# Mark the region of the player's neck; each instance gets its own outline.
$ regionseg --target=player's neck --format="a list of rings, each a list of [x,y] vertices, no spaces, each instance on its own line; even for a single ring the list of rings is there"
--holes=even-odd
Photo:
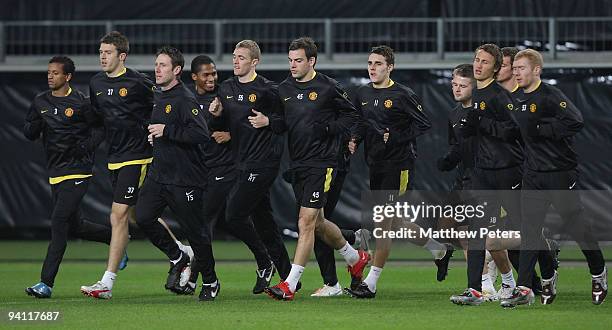
[[[483,80],[477,80],[477,89],[482,89],[488,86],[495,81],[495,78],[493,77],[488,78]]]
[[[530,93],[534,91],[539,87],[541,83],[541,79],[538,77],[537,79],[533,81],[530,85],[523,89],[525,93]]]
[[[518,87],[518,85],[514,77],[511,78],[506,80],[502,82],[498,82],[503,88],[510,92],[514,92]]]
[[[162,91],[166,91],[174,87],[179,84],[179,83],[178,79],[175,79],[173,80],[165,86],[162,86],[161,89]]]
[[[472,100],[470,97],[470,99],[462,101],[461,104],[463,108],[471,108],[472,106]]]
[[[112,78],[117,77],[125,73],[127,69],[126,68],[123,63],[120,63],[117,68],[110,73],[106,73],[108,77]]]
[[[249,71],[249,73],[243,76],[239,76],[238,79],[240,83],[248,83],[254,81],[257,76],[257,74],[254,69],[253,71]]]
[[[52,96],[57,97],[65,97],[69,95],[73,91],[67,82],[65,85],[60,88],[56,90],[52,90],[51,92]]]
[[[311,80],[316,76],[316,72],[313,68],[300,79],[296,79],[297,82],[307,82]]]
[[[205,89],[201,88],[200,87],[196,85],[195,87],[196,91],[197,94],[199,95],[203,95],[207,93],[208,93]]]
[[[373,83],[372,86],[377,89],[386,88],[390,87],[394,84],[393,80],[390,79],[390,77],[388,77],[379,83]]]

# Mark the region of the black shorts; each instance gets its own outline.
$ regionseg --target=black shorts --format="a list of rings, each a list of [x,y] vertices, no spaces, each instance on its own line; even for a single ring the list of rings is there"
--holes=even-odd
[[[382,172],[370,172],[370,190],[374,191],[383,190],[397,191],[399,195],[403,195],[408,190],[412,188],[412,183],[414,180],[414,171],[411,169],[401,169]]]
[[[111,176],[113,191],[113,202],[116,203],[132,206],[136,204],[138,198],[138,194],[146,176],[149,164],[138,164],[136,165],[127,165],[111,171]]]
[[[485,209],[486,217],[486,222],[485,226],[489,228],[497,228],[507,230],[517,230],[520,228],[521,214],[521,191],[523,182],[521,165],[515,167],[500,169],[486,169],[476,168],[474,171],[473,182],[474,196],[478,203],[487,203]]]
[[[333,184],[336,174],[336,170],[333,168],[323,168],[303,167],[293,169],[285,173],[284,176],[285,180],[292,184],[297,204],[301,207],[320,209],[326,205],[328,195]]]

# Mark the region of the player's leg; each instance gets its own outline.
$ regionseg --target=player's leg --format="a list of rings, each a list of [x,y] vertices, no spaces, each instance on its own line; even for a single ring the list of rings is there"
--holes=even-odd
[[[239,172],[237,180],[231,191],[228,199],[225,217],[228,225],[231,229],[232,234],[236,236],[246,244],[253,253],[257,263],[258,268],[256,272],[257,276],[256,282],[253,288],[253,293],[257,294],[263,292],[264,288],[268,286],[275,269],[267,249],[255,228],[254,220],[250,217],[258,206],[274,179],[276,169],[273,176],[268,168],[259,170],[244,170]],[[269,222],[274,222],[273,218],[259,219],[262,225],[271,226]]]
[[[201,216],[203,201],[203,189],[196,187],[181,187],[168,185],[164,187],[167,191],[166,199],[171,210],[177,215],[177,219],[185,231],[187,239],[194,252],[194,262],[191,268],[193,273],[201,273],[203,285],[199,297],[199,301],[213,301],[217,296],[220,289],[220,285],[215,270],[215,262],[212,247],[211,239],[212,235],[210,226],[205,224]],[[181,292],[178,281],[174,283],[175,287],[175,292]]]
[[[527,170],[523,177],[523,187],[521,205],[522,210],[521,229],[521,240],[517,286],[513,291],[511,297],[507,299],[502,299],[500,303],[502,307],[513,307],[520,304],[531,304],[534,300],[534,296],[532,288],[535,265],[541,255],[541,251],[546,250],[545,243],[542,234],[542,228],[543,222],[550,205],[548,194],[544,191],[539,190],[546,186],[542,184],[542,179],[534,172]],[[552,280],[555,275],[554,269],[548,266],[552,263],[546,262],[541,262],[540,266],[543,278]],[[546,299],[551,299],[548,295]]]
[[[467,287],[463,293],[449,297],[452,302],[459,305],[478,305],[485,301],[482,292],[482,275],[485,259],[486,241],[486,237],[480,237],[480,230],[490,226],[492,221],[499,218],[500,210],[501,206],[497,192],[490,190],[496,188],[496,176],[494,171],[475,169],[473,178],[474,200],[480,205],[484,205],[484,217],[474,217],[469,220],[468,227],[469,231],[477,234],[468,240],[467,263]]]
[[[497,171],[497,181],[500,189],[500,202],[502,206],[497,227],[505,231],[517,232],[520,230],[521,208],[521,196],[520,192],[522,180],[522,172],[520,166],[514,167]],[[505,247],[500,246],[496,249],[488,249],[502,278],[502,284],[500,290],[497,294],[501,299],[509,298],[516,284],[512,270],[510,261]],[[509,245],[511,239],[507,239]]]
[[[108,298],[112,296],[111,292],[121,260],[123,259],[129,238],[129,228],[128,223],[129,207],[135,205],[138,198],[138,194],[139,186],[144,179],[146,172],[146,165],[133,165],[122,167],[111,172],[112,184],[114,192],[113,201],[111,208],[110,220],[112,232],[107,267],[100,281],[90,286],[81,286],[81,293],[95,297]]]
[[[579,245],[587,261],[591,275],[592,289],[592,302],[598,305],[604,302],[607,295],[607,273],[604,258],[598,242],[593,233],[592,224],[591,220],[584,211],[579,191],[566,190],[568,191],[557,191],[553,192],[553,205],[562,217],[564,224],[564,231],[572,237]],[[575,186],[578,179],[577,169],[572,171],[554,173],[558,178],[554,181],[559,183],[561,188]]]
[[[315,291],[311,296],[321,297],[332,296],[337,296],[342,294],[342,289],[338,281],[335,262],[334,250],[319,239],[315,237],[314,250],[316,260],[319,266],[320,272],[323,279],[323,286]],[[327,201],[324,210],[325,216],[329,218],[333,213],[339,199],[342,188],[346,175],[346,171],[338,171],[328,194]],[[341,231],[346,240],[346,237],[345,229]]]
[[[292,181],[296,200],[300,206],[298,221],[299,235],[292,267],[289,275],[286,280],[273,287],[266,289],[267,294],[276,299],[291,300],[309,257],[310,253],[314,246],[315,234],[328,245],[339,251],[348,264],[351,275],[361,277],[363,269],[369,260],[369,255],[365,252],[356,250],[343,238],[339,228],[335,224],[323,218],[323,207],[326,202],[327,195],[333,182],[334,172],[332,168],[323,169],[317,168],[307,168],[296,173]]]
[[[111,227],[104,225],[98,223],[92,222],[81,216],[80,211],[76,210],[78,211],[72,219],[71,223],[70,234],[78,238],[90,241],[100,242],[101,243],[110,244],[112,233]]]
[[[265,246],[271,259],[272,260],[279,275],[283,279],[287,277],[291,269],[291,262],[286,248],[283,241],[280,229],[274,219],[270,197],[270,190],[264,192],[261,199],[253,211],[251,217],[258,235]],[[265,286],[260,289],[256,291],[263,292]],[[268,275],[262,272],[263,277]]]
[[[89,179],[79,179],[80,184],[75,185],[75,180],[67,180],[52,186],[54,208],[51,217],[51,240],[48,247],[46,256],[42,266],[40,283],[26,289],[26,293],[41,298],[49,298],[52,292],[51,291],[63,257],[67,244],[70,223],[70,219],[77,211],[80,203],[87,189]]]

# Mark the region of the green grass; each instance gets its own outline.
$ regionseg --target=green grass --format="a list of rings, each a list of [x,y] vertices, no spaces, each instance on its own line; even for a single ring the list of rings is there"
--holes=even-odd
[[[249,259],[248,252],[238,243],[220,242],[214,246],[216,255],[226,260],[217,263],[217,271],[223,287],[217,300],[211,303],[199,303],[194,296],[175,296],[162,289],[168,267],[161,253],[145,242],[130,242],[131,263],[125,271],[120,272],[113,293],[113,300],[103,301],[81,296],[78,286],[92,283],[99,279],[105,267],[106,246],[91,243],[71,242],[56,282],[52,299],[38,300],[24,295],[23,288],[38,281],[42,258],[45,252],[45,242],[0,242],[0,310],[4,315],[9,311],[62,311],[63,321],[43,325],[64,328],[144,328],[167,329],[173,327],[184,329],[197,328],[367,328],[372,329],[391,328],[440,329],[446,328],[487,329],[520,328],[560,329],[571,328],[609,328],[612,323],[612,306],[609,301],[599,307],[590,303],[590,282],[586,265],[571,263],[562,267],[559,283],[560,294],[555,303],[549,306],[537,305],[505,311],[495,302],[476,307],[459,307],[450,303],[448,297],[463,290],[466,282],[465,267],[458,253],[448,279],[441,283],[435,282],[435,270],[433,266],[401,262],[389,264],[382,275],[377,296],[375,300],[356,300],[346,296],[323,299],[310,298],[309,294],[321,284],[318,269],[314,263],[309,264],[303,276],[304,287],[293,302],[276,302],[264,295],[253,296],[250,292],[255,277],[254,262],[230,261]],[[410,249],[400,249],[395,256],[422,256],[425,261],[428,255]],[[340,282],[347,285],[349,278],[345,271],[339,266]],[[0,327],[15,327],[15,323],[0,320]],[[42,323],[33,323],[29,326],[40,327]]]

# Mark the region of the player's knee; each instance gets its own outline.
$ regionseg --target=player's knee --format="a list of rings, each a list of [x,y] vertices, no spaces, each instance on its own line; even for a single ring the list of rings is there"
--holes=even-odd
[[[128,213],[126,212],[111,212],[110,217],[111,224],[113,227],[118,226],[127,226],[128,222]]]
[[[315,219],[311,217],[300,217],[298,221],[298,225],[300,233],[313,232],[315,231],[316,225]]]
[[[315,235],[320,236],[324,231],[324,226],[322,221],[317,221],[314,227]]]
[[[486,250],[491,251],[497,251],[502,249],[502,243],[500,239],[494,238],[488,238],[486,241]]]

